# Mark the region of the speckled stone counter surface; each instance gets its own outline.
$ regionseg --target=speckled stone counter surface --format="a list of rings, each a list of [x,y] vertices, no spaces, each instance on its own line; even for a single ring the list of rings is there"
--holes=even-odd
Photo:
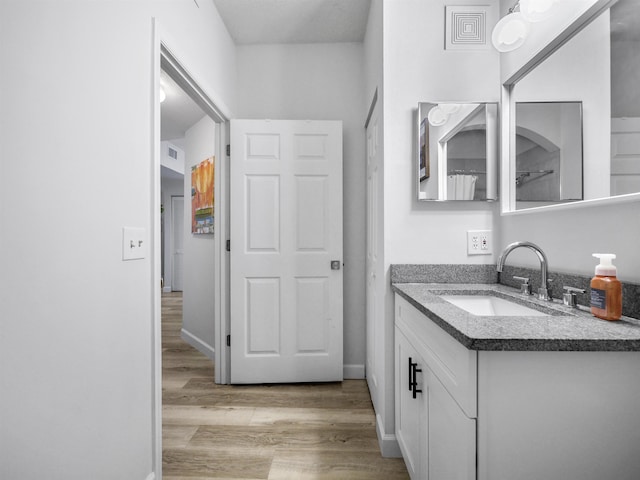
[[[526,277],[531,279],[532,292],[536,292],[540,284],[540,268],[536,269],[506,265],[502,274],[498,275],[495,265],[457,264],[393,264],[390,268],[391,284],[407,283],[498,283],[519,289],[520,281],[513,278],[515,276]],[[561,298],[564,285],[584,289],[586,294],[577,294],[577,302],[585,307],[589,306],[589,292],[591,276],[584,276],[557,272],[550,270],[549,276],[553,298]],[[623,314],[633,318],[640,318],[640,285],[622,280],[623,292]]]
[[[498,284],[407,283],[393,283],[392,289],[467,348],[474,350],[509,351],[640,351],[640,320],[624,317],[618,321],[611,322],[595,318],[586,308],[575,309],[565,306],[557,300],[552,303],[538,300],[534,297],[523,298],[516,289]],[[521,304],[548,314],[548,316],[529,316],[507,317],[473,315],[441,298],[440,295],[461,295],[478,294],[478,292],[489,294]]]

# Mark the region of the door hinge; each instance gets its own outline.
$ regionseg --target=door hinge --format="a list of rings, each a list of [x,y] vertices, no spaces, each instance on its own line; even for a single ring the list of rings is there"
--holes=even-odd
[[[230,244],[230,240],[226,240],[226,251],[229,252],[230,252],[231,245]]]
[[[231,152],[230,144],[227,144],[226,147],[226,155],[229,156],[230,156]]]
[[[231,335],[227,335],[226,340],[226,344],[229,348],[230,346],[230,341],[231,343],[230,336]]]

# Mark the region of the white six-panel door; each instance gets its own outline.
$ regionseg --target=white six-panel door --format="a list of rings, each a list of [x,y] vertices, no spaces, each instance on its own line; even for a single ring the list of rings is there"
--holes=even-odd
[[[628,118],[612,118],[611,125],[611,146],[612,150],[611,167],[611,195],[617,195],[640,192],[640,117],[630,117]]]
[[[232,120],[231,125],[231,161],[230,165],[231,239],[230,307],[231,323],[231,383],[278,383],[343,380],[342,223],[342,122],[262,120]]]

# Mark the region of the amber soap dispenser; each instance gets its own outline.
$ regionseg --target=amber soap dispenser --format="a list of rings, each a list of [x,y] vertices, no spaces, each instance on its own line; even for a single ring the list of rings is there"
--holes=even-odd
[[[595,267],[595,277],[591,280],[590,287],[591,287],[590,298],[591,311],[594,316],[606,320],[619,320],[622,314],[622,287],[621,283],[617,278],[617,268],[612,264],[612,260],[616,258],[616,254],[602,254],[594,253],[593,256],[600,259],[600,263]]]

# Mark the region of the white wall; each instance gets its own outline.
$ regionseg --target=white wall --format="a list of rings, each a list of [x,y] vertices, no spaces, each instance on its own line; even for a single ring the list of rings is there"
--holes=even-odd
[[[344,354],[345,374],[362,377],[365,363],[364,311],[364,229],[365,170],[364,127],[368,106],[364,99],[363,48],[361,43],[337,43],[327,44],[238,46],[238,118],[343,120],[344,238]]]
[[[463,203],[459,204],[418,202],[415,186],[414,117],[419,101],[455,101],[466,102],[499,100],[499,55],[492,49],[447,51],[439,40],[444,38],[444,10],[449,1],[405,1],[384,3],[384,118],[385,144],[384,148],[385,176],[385,260],[387,264],[398,263],[491,263],[492,256],[466,256],[466,230],[471,229],[493,229],[493,204],[481,202],[477,204]],[[467,5],[487,3],[477,1],[463,3]]]
[[[618,268],[618,278],[623,282],[628,281],[640,284],[640,257],[637,246],[640,235],[640,202],[585,207],[567,210],[554,210],[543,212],[520,214],[501,217],[502,231],[501,246],[519,240],[526,240],[534,242],[544,250],[548,258],[550,273],[559,272],[592,276],[598,260],[592,257],[592,253],[614,253],[618,256],[614,263]],[[538,259],[530,252],[522,252],[514,251],[508,260],[509,264],[539,267]],[[553,285],[556,297],[561,292],[563,285]]]
[[[384,127],[383,116],[384,101],[383,36],[383,0],[372,0],[370,8],[364,44],[365,98],[371,115],[370,122],[367,126],[367,143],[375,152],[371,159],[367,159],[367,188],[372,188],[371,192],[367,191],[366,218],[367,235],[364,247],[367,256],[376,259],[368,264],[366,270],[365,288],[367,292],[365,297],[367,350],[366,355],[366,378],[372,401],[376,414],[376,428],[382,454],[386,456],[399,456],[400,452],[392,425],[388,425],[389,401],[393,402],[393,395],[389,396],[389,384],[393,384],[393,364],[388,362],[389,355],[393,355],[389,350],[388,332],[393,330],[393,326],[385,321],[385,294],[386,290],[384,256],[384,215],[382,215],[384,204]],[[370,146],[377,142],[378,147]]]
[[[152,305],[150,288],[159,288],[159,279],[151,279],[151,258],[122,262],[122,226],[150,228],[152,155],[152,18],[157,16],[179,57],[196,76],[204,90],[230,107],[235,106],[235,65],[233,45],[211,2],[147,2],[3,0],[0,4],[0,145],[0,323],[0,477],[8,479],[112,479],[145,480],[153,469]]]
[[[617,41],[612,41],[611,62],[612,104],[612,117],[640,117],[640,90],[637,85],[640,80],[640,40]]]
[[[363,44],[364,52],[364,70],[365,74],[364,83],[364,97],[368,109],[377,90],[378,98],[378,102],[382,103],[382,99],[384,94],[383,85],[383,5],[382,0],[371,0],[371,4],[370,8],[365,37]]]
[[[367,87],[371,93],[373,83],[383,84],[384,180],[384,213],[379,222],[384,230],[384,291],[379,292],[384,299],[384,317],[376,320],[384,333],[383,346],[377,354],[385,357],[380,364],[380,390],[377,394],[378,431],[382,441],[394,435],[393,364],[393,297],[390,290],[389,265],[396,263],[492,263],[492,255],[471,257],[466,255],[466,231],[470,229],[495,229],[494,216],[496,205],[489,203],[426,203],[417,201],[415,156],[414,117],[419,101],[497,102],[499,98],[499,56],[493,49],[466,51],[444,51],[445,5],[451,2],[439,1],[404,0],[395,2],[373,2],[370,25],[382,20],[383,30],[367,37],[364,51],[371,52],[367,57]],[[374,56],[380,42],[383,56],[382,65]],[[464,1],[464,5],[484,5],[482,1]],[[377,73],[382,68],[382,83]]]
[[[183,326],[182,331],[182,337],[199,350],[213,360],[214,348],[214,235],[208,234],[191,234],[191,221],[192,209],[190,193],[191,189],[191,168],[204,160],[215,156],[216,147],[215,136],[216,124],[210,117],[206,116],[187,131],[185,135],[185,166],[184,191],[189,193],[185,195],[184,212],[185,223],[184,254]]]

